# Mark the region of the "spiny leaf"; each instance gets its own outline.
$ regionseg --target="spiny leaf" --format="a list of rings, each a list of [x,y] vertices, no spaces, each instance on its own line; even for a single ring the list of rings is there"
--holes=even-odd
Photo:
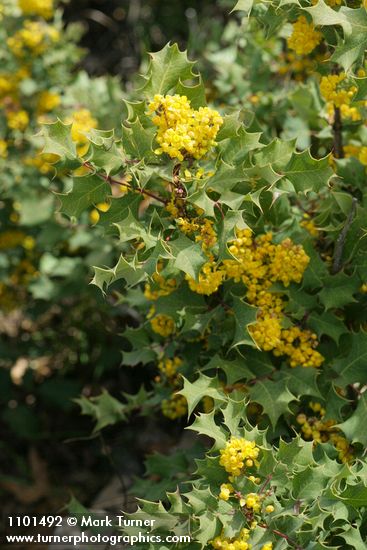
[[[71,137],[71,128],[72,124],[65,124],[60,120],[58,118],[57,122],[46,124],[44,124],[38,136],[43,138],[44,145],[43,148],[43,153],[48,153],[57,155],[61,157],[61,159],[65,158],[70,159],[77,159],[76,146]]]
[[[347,420],[342,423],[338,424],[338,426],[344,433],[348,440],[352,443],[356,442],[360,442],[365,448],[367,445],[367,432],[366,428],[367,408],[367,394],[365,391],[359,399],[358,404],[356,409],[351,416]]]
[[[61,202],[61,211],[71,217],[78,217],[84,211],[90,207],[100,202],[104,202],[106,198],[110,193],[110,187],[107,182],[95,175],[88,175],[81,177],[74,177],[72,190],[65,194],[58,193],[56,194]]]
[[[327,157],[319,160],[314,159],[308,150],[301,153],[295,152],[287,166],[284,169],[284,174],[286,177],[292,184],[297,193],[306,193],[310,191],[318,192],[321,189],[327,186],[329,180],[333,174]]]
[[[248,304],[239,298],[234,296],[233,301],[233,306],[232,308],[235,320],[235,330],[233,342],[231,347],[235,347],[241,345],[249,345],[254,346],[254,342],[250,335],[248,331],[248,326],[255,323],[257,314],[257,308]]]
[[[207,375],[200,374],[198,379],[193,384],[183,376],[183,383],[184,381],[183,389],[176,393],[184,396],[187,401],[188,407],[188,416],[190,416],[201,400],[206,396],[211,398],[220,402],[224,402],[225,398],[224,393],[218,389],[218,382],[217,378],[212,378],[205,376]]]
[[[367,371],[366,367],[367,355],[367,334],[363,331],[350,335],[348,344],[349,352],[345,357],[341,357],[335,361],[333,366],[335,370],[339,375],[337,383],[345,385],[357,382],[363,383],[367,383]]]
[[[289,403],[297,399],[297,397],[290,392],[287,386],[287,382],[283,379],[276,382],[270,380],[262,381],[257,381],[249,390],[250,400],[260,404],[263,408],[263,412],[268,415],[271,423],[274,429],[280,416],[285,413],[290,411],[289,408]]]
[[[124,279],[127,282],[128,286],[133,286],[146,278],[145,270],[140,266],[135,258],[130,263],[121,255],[118,262],[114,268],[108,269],[94,267],[95,274],[91,282],[93,284],[99,287],[102,292],[112,283],[120,279]]]
[[[145,84],[141,90],[151,99],[156,94],[166,95],[175,86],[181,81],[198,76],[193,74],[192,69],[195,63],[188,60],[186,52],[181,52],[176,44],[171,45],[167,44],[163,49],[158,52],[149,54],[151,59]]]

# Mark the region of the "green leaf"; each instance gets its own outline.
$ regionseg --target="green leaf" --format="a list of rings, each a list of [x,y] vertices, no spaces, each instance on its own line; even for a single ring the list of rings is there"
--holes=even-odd
[[[110,269],[106,269],[98,267],[94,267],[95,273],[91,283],[99,287],[102,292],[111,284],[119,279],[123,279],[127,282],[128,286],[133,286],[141,281],[146,279],[146,274],[144,269],[137,262],[135,257],[130,263],[121,255],[119,260],[115,267]]]
[[[325,312],[321,315],[316,313],[317,312],[312,312],[307,320],[307,325],[320,337],[325,334],[334,340],[337,345],[341,336],[347,332],[347,329],[342,320],[337,317],[337,316],[330,312]]]
[[[271,165],[275,171],[282,170],[290,161],[295,149],[295,140],[285,141],[277,139],[274,139],[271,143],[262,148],[259,152],[254,155],[254,161],[257,166],[262,166]]]
[[[310,191],[319,192],[322,188],[326,188],[329,180],[334,173],[329,164],[328,157],[318,160],[314,159],[308,150],[301,153],[295,152],[289,163],[284,169],[284,173],[286,177],[292,184],[297,193],[306,193]]]
[[[344,357],[337,359],[334,363],[333,367],[339,375],[337,382],[346,385],[351,384],[356,382],[365,383],[367,382],[367,371],[366,367],[367,355],[367,335],[363,330],[355,334],[351,334],[349,340],[349,353]]]
[[[140,239],[144,242],[145,246],[145,250],[149,250],[150,248],[154,248],[157,242],[157,237],[153,235],[145,229],[146,224],[139,222],[133,215],[129,208],[126,216],[121,222],[112,224],[117,227],[119,231],[120,240],[122,243],[127,242],[131,240]]]
[[[224,430],[224,429],[216,424],[214,418],[215,412],[214,410],[207,414],[201,413],[195,418],[195,422],[186,429],[198,432],[199,434],[206,435],[211,438],[215,441],[213,449],[219,449],[225,447],[226,442],[228,438],[228,434]]]
[[[323,398],[317,384],[317,379],[319,375],[318,369],[299,367],[292,368],[286,367],[286,370],[281,370],[278,375],[283,378],[284,376],[284,381],[289,390],[296,396],[310,395],[316,397]]]
[[[353,64],[360,58],[362,58],[367,45],[367,16],[366,11],[363,7],[356,9],[343,6],[337,11],[326,5],[323,0],[319,0],[317,4],[313,7],[304,9],[310,13],[315,24],[324,26],[331,25],[340,25],[344,32],[344,39],[340,39],[334,53],[331,58],[331,60],[342,65],[345,71],[349,71]]]
[[[63,159],[76,159],[78,158],[76,150],[76,146],[71,137],[71,128],[72,124],[65,124],[60,120],[58,118],[57,122],[43,125],[42,129],[38,135],[38,136],[43,138],[43,142],[44,144],[42,152],[54,154],[59,156]]]
[[[231,164],[237,164],[245,160],[251,150],[257,149],[262,146],[259,142],[262,133],[248,133],[242,126],[238,131],[235,136],[231,136],[227,139],[220,141],[218,148],[221,154],[221,157],[224,162]],[[222,134],[224,136],[224,129]]]
[[[367,446],[367,432],[366,428],[367,408],[367,395],[365,391],[361,396],[358,402],[357,408],[353,413],[347,420],[342,423],[338,424],[338,426],[344,433],[347,439],[352,443],[359,442],[365,447]]]
[[[326,487],[327,482],[327,478],[323,466],[314,467],[308,466],[305,469],[295,474],[293,480],[293,495],[298,499],[314,499],[319,497],[322,489]]]
[[[238,0],[236,4],[232,10],[231,13],[237,11],[245,11],[246,13],[250,12],[253,5],[253,0]]]
[[[233,342],[231,347],[235,347],[241,345],[249,345],[254,346],[254,342],[250,335],[248,331],[248,326],[255,323],[257,314],[257,308],[248,304],[239,298],[234,296],[233,300],[233,304],[232,308],[235,320],[235,330]]]
[[[338,499],[342,500],[345,505],[357,508],[367,505],[367,487],[361,483],[354,485],[350,485],[341,493],[335,495]]]
[[[203,397],[207,396],[224,403],[225,399],[224,393],[218,389],[220,386],[217,378],[212,378],[205,376],[207,375],[200,374],[198,378],[192,383],[183,376],[183,389],[176,393],[182,395],[183,395],[187,401],[188,407],[188,416],[190,416]]]
[[[72,190],[65,194],[58,193],[56,194],[61,201],[61,211],[71,217],[78,217],[84,211],[90,207],[100,202],[104,202],[106,198],[111,192],[109,184],[107,182],[95,175],[90,175],[86,176],[73,178],[73,186]]]
[[[164,95],[171,91],[178,83],[197,75],[193,74],[192,69],[195,63],[188,60],[186,52],[181,52],[176,44],[171,45],[167,44],[163,49],[158,52],[149,54],[151,59],[146,78],[146,82],[142,89],[146,96],[152,99],[155,94],[160,94]]]
[[[356,301],[353,296],[358,290],[360,285],[358,280],[352,276],[348,276],[342,272],[335,275],[330,275],[324,279],[324,287],[318,294],[320,302],[325,306],[326,310],[333,308],[337,309]]]
[[[88,398],[83,397],[73,400],[81,406],[81,414],[92,416],[96,422],[94,429],[94,432],[100,431],[105,427],[115,424],[120,421],[125,420],[124,405],[113,397],[105,390],[103,390],[101,395],[87,399]]]
[[[200,75],[199,76],[199,80],[197,84],[191,85],[186,85],[179,80],[179,82],[175,89],[176,94],[182,95],[187,97],[190,102],[191,107],[195,109],[199,109],[199,107],[203,107],[206,105],[205,90],[205,86]]]
[[[169,242],[169,246],[175,258],[173,266],[187,274],[192,278],[197,280],[200,271],[204,264],[208,262],[208,258],[204,253],[200,245],[192,241],[187,237],[181,234],[178,238]]]
[[[318,2],[314,6],[307,8],[302,8],[306,11],[311,14],[313,21],[314,25],[327,26],[331,26],[338,25],[342,27],[346,36],[350,35],[352,32],[352,26],[347,17],[345,13],[341,10],[335,11],[322,0],[318,0]]]
[[[271,423],[274,429],[280,416],[286,412],[290,412],[289,403],[297,399],[288,389],[286,380],[283,379],[276,382],[270,380],[262,381],[257,381],[254,385],[249,388],[249,395],[251,400],[259,404],[263,407],[263,412],[268,415]]]
[[[158,157],[153,152],[153,142],[156,132],[155,128],[144,128],[139,118],[137,118],[133,121],[127,121],[122,127],[122,144],[125,151],[131,158],[139,160],[139,161],[143,159],[147,162],[154,161],[159,162]]]

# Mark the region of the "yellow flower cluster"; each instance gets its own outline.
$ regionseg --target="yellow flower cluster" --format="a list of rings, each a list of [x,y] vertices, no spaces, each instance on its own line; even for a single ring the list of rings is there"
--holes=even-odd
[[[160,361],[159,360],[158,366],[159,370],[163,375],[169,379],[176,377],[177,373],[177,371],[182,364],[184,362],[177,356],[172,359],[166,357]]]
[[[264,544],[261,549],[262,550],[273,550],[273,546],[272,542],[267,542],[269,543]]]
[[[161,408],[163,415],[172,420],[176,420],[176,419],[186,415],[187,413],[187,402],[185,396],[173,394],[171,398],[166,400],[162,400]]]
[[[326,412],[320,403],[311,401],[308,405],[314,415],[310,416],[306,416],[306,414],[302,413],[297,416],[297,423],[300,424],[303,437],[308,440],[312,440],[316,443],[326,442],[330,441],[335,447],[339,454],[339,458],[343,463],[350,462],[353,458],[353,448],[346,439],[340,434],[340,430],[336,427],[337,421],[332,419],[327,420],[323,420]]]
[[[0,158],[4,158],[3,159],[7,158],[8,154],[8,146],[6,141],[2,139],[0,139]]]
[[[292,282],[301,282],[305,270],[309,262],[309,258],[301,246],[295,244],[288,238],[278,244],[273,244],[271,232],[253,239],[251,230],[245,229],[237,232],[237,238],[229,245],[229,251],[235,256],[237,260],[225,260],[223,264],[228,276],[236,281],[242,281],[247,287],[246,297],[249,303],[260,309],[257,322],[248,329],[258,346],[266,351],[272,351],[276,355],[288,355],[292,367],[299,365],[306,367],[322,365],[323,357],[314,349],[318,344],[316,335],[307,330],[302,330],[297,327],[293,327],[289,330],[282,330],[284,302],[280,293],[270,292],[269,289],[274,282],[278,281],[287,286]]]
[[[25,233],[21,231],[17,230],[8,230],[0,234],[0,250],[11,249],[22,245],[26,237]]]
[[[289,363],[292,368],[302,364],[303,367],[318,367],[323,363],[324,359],[320,353],[314,349],[318,344],[317,335],[308,330],[302,330],[298,327],[294,326],[289,329],[282,330],[280,342],[277,345],[273,351],[274,355],[279,356],[285,355],[289,357]]]
[[[53,14],[53,0],[18,0],[19,7],[24,15],[37,15],[46,19],[50,19]]]
[[[356,157],[363,165],[367,166],[367,147],[365,146],[354,145],[350,144],[352,145],[347,145],[343,147],[344,153],[345,158]]]
[[[174,320],[169,316],[162,314],[158,314],[150,321],[151,327],[154,332],[164,337],[167,337],[175,333],[176,327]]]
[[[0,309],[4,312],[9,312],[20,307],[20,301],[17,296],[16,292],[10,287],[6,285],[2,282],[0,282]]]
[[[281,75],[292,74],[294,79],[297,81],[302,81],[306,75],[310,74],[315,71],[316,60],[305,57],[298,56],[293,52],[285,52],[283,56],[281,61],[282,63],[279,67],[277,72]]]
[[[13,130],[24,131],[28,127],[30,120],[27,111],[23,110],[10,110],[10,109],[6,111],[7,124],[9,128]]]
[[[30,166],[36,167],[42,174],[48,174],[52,169],[52,164],[56,162],[58,158],[57,156],[52,154],[41,153],[34,157],[26,157],[24,160],[25,165]]]
[[[149,300],[156,300],[162,296],[166,296],[172,293],[177,287],[177,281],[174,279],[166,279],[160,272],[163,266],[160,262],[157,265],[157,272],[153,274],[152,279],[154,283],[146,283],[144,290],[144,296]]]
[[[349,118],[356,122],[362,118],[357,107],[351,107],[350,104],[357,90],[357,86],[351,86],[348,84],[346,75],[343,71],[341,73],[322,77],[320,83],[320,93],[327,103],[327,109],[330,117],[333,117],[334,113],[334,107],[339,107],[342,118]]]
[[[195,242],[201,242],[203,251],[208,253],[214,247],[217,241],[217,236],[215,231],[213,227],[213,221],[206,218],[199,218],[199,217],[191,219],[183,218],[182,217],[177,219],[177,224],[180,230],[185,234],[189,235],[194,233],[198,233],[195,237]]]
[[[222,283],[225,276],[224,270],[217,269],[215,262],[208,261],[202,268],[199,274],[199,279],[200,280],[196,281],[188,275],[185,276],[191,290],[199,294],[206,295],[210,295],[217,291],[219,287]]]
[[[256,460],[259,454],[260,450],[253,441],[249,441],[240,437],[233,437],[226,443],[226,447],[220,451],[220,465],[224,467],[227,472],[233,476],[238,476],[242,474],[245,467],[250,468],[257,464]]]
[[[60,105],[61,101],[60,95],[56,93],[45,90],[45,91],[41,92],[38,98],[38,113],[44,113],[49,112],[56,108]]]
[[[228,538],[223,535],[218,536],[214,540],[210,541],[211,546],[215,549],[222,550],[251,550],[251,545],[247,542],[250,537],[250,533],[249,529],[243,528],[240,533],[238,537],[232,538]]]
[[[303,216],[303,220],[300,222],[300,226],[304,228],[312,237],[318,237],[319,233],[319,231],[315,225],[314,222],[306,212]]]
[[[291,35],[287,41],[288,47],[299,55],[306,55],[312,52],[320,43],[322,39],[322,34],[316,30],[313,24],[309,24],[305,16],[300,16],[293,25],[293,30]]]
[[[35,56],[43,53],[47,48],[50,43],[56,43],[59,39],[59,31],[54,27],[43,22],[26,20],[23,27],[12,36],[7,39],[8,46],[15,56],[20,57],[24,57],[30,53]]]
[[[181,162],[186,158],[191,158],[200,159],[208,152],[210,148],[216,145],[215,139],[223,121],[218,112],[207,107],[200,107],[197,111],[191,107],[190,102],[186,96],[182,96],[177,95],[155,95],[153,100],[149,105],[149,113],[152,117],[153,122],[158,128],[156,139],[160,147],[154,152],[157,154],[167,153],[171,158],[174,158]]]

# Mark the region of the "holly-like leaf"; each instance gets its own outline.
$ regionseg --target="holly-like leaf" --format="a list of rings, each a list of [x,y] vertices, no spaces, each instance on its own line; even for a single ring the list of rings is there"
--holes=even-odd
[[[194,279],[197,279],[201,269],[208,260],[207,256],[204,253],[200,245],[192,241],[187,237],[181,234],[178,238],[173,241],[170,241],[169,246],[175,258],[174,263],[174,267],[184,272]]]
[[[334,340],[337,345],[341,336],[347,332],[347,329],[343,321],[331,312],[325,312],[322,314],[317,314],[316,312],[312,312],[307,320],[307,325],[320,337],[325,334]]]
[[[124,405],[113,397],[104,389],[101,394],[101,395],[87,399],[88,398],[83,397],[73,400],[80,405],[82,414],[89,415],[93,417],[96,422],[94,429],[94,432],[101,431],[104,427],[115,424],[118,422],[125,420]]]
[[[77,159],[76,146],[71,137],[71,128],[72,124],[65,124],[60,120],[58,118],[57,122],[43,125],[42,129],[38,135],[43,139],[43,153],[59,155],[63,159]]]
[[[127,122],[122,126],[122,143],[124,150],[130,157],[139,161],[143,159],[147,162],[155,161],[159,162],[158,157],[153,152],[153,140],[156,132],[154,127],[148,128],[144,128],[139,118],[137,118],[133,121]]]
[[[359,290],[359,281],[354,277],[348,276],[342,272],[335,275],[330,275],[324,279],[324,286],[318,295],[321,303],[325,306],[326,310],[333,308],[337,309],[356,301],[353,295]]]
[[[175,90],[176,94],[183,95],[187,97],[190,102],[191,107],[195,109],[199,109],[199,107],[203,107],[206,105],[205,90],[205,86],[200,75],[199,75],[198,79],[198,83],[191,85],[185,85],[180,79],[177,85]]]
[[[367,486],[361,483],[354,485],[350,485],[341,493],[337,493],[335,495],[338,499],[342,500],[345,505],[355,508],[358,508],[367,505]]]
[[[263,412],[268,415],[271,423],[274,429],[280,416],[289,411],[289,403],[297,399],[297,397],[290,392],[287,386],[287,382],[283,379],[276,382],[269,380],[262,381],[260,380],[250,387],[249,392],[250,399],[263,407]]]
[[[103,293],[107,287],[114,282],[120,279],[124,279],[128,286],[133,286],[146,278],[146,272],[138,263],[135,257],[130,263],[121,255],[118,262],[114,268],[108,269],[98,267],[94,267],[95,273],[91,283],[99,287]]]
[[[358,442],[362,444],[365,448],[367,445],[367,430],[365,431],[366,422],[367,414],[367,395],[365,391],[361,396],[358,402],[357,408],[353,413],[347,420],[342,423],[338,424],[338,426],[344,433],[347,438],[351,443]]]
[[[248,331],[248,326],[255,323],[257,314],[257,308],[248,304],[239,298],[234,296],[233,300],[233,304],[232,308],[234,316],[235,322],[235,330],[233,342],[231,347],[235,347],[241,345],[249,345],[254,346],[254,342]]]
[[[219,449],[225,447],[226,442],[229,436],[227,432],[222,427],[217,425],[214,419],[215,412],[214,410],[207,414],[201,413],[196,416],[194,423],[187,428],[200,434],[205,435],[213,439],[214,439],[214,444],[213,449]]]
[[[349,338],[349,352],[345,357],[341,357],[335,361],[333,367],[339,376],[337,383],[345,385],[351,384],[356,382],[365,383],[367,382],[367,371],[366,367],[367,357],[367,335],[363,330],[355,334],[351,334]]]
[[[136,239],[140,239],[144,242],[145,246],[145,250],[149,250],[150,248],[154,248],[157,242],[157,237],[153,235],[150,231],[146,229],[144,224],[140,222],[135,218],[130,210],[128,210],[128,215],[121,222],[113,224],[119,229],[120,242],[127,242]]]
[[[328,6],[323,0],[319,0],[316,5],[310,8],[303,8],[311,14],[315,25],[330,26],[339,25],[343,30],[344,37],[339,39],[338,44],[331,58],[335,62],[343,66],[344,70],[348,71],[355,62],[362,57],[367,46],[367,15],[366,10],[362,7],[358,9],[343,6],[337,11]]]
[[[253,5],[253,0],[238,0],[231,13],[237,11],[243,11],[247,13],[249,13],[250,12]]]
[[[225,399],[224,393],[218,389],[219,385],[217,378],[212,378],[205,376],[207,375],[200,374],[198,378],[192,383],[184,377],[183,378],[184,385],[182,390],[176,393],[184,396],[188,405],[188,416],[190,416],[203,397],[207,396],[224,403]]]
[[[295,152],[287,166],[284,169],[284,173],[286,177],[292,184],[297,193],[306,193],[310,191],[319,192],[322,188],[326,188],[329,180],[333,174],[333,172],[329,164],[328,157],[318,160],[314,159],[308,150],[299,153]]]
[[[186,52],[181,52],[176,44],[171,45],[167,44],[163,49],[158,52],[149,54],[151,58],[145,83],[142,89],[145,95],[152,99],[155,94],[165,95],[180,82],[198,76],[193,74],[192,69],[195,63],[188,60]]]
[[[88,175],[86,176],[73,178],[73,189],[66,194],[56,193],[61,202],[61,211],[71,217],[78,217],[83,211],[96,204],[105,201],[111,191],[109,184],[106,181],[95,175]]]

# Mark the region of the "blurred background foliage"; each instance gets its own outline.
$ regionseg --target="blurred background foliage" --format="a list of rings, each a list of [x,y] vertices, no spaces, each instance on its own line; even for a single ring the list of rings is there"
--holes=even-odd
[[[51,171],[39,156],[38,143],[34,136],[38,131],[40,114],[46,122],[58,116],[67,121],[78,112],[102,129],[112,128],[123,113],[122,99],[127,96],[131,80],[143,62],[147,63],[146,52],[159,49],[170,40],[189,48],[191,57],[201,50],[209,34],[219,39],[231,5],[228,0],[214,3],[210,1],[75,0],[58,3],[61,9],[50,22],[62,32],[61,41],[40,54],[36,52],[28,69],[11,88],[1,92],[0,137],[3,141],[0,216],[0,419],[0,471],[0,495],[6,499],[5,513],[18,513],[32,508],[40,512],[55,510],[64,503],[70,492],[88,504],[113,475],[127,469],[131,474],[142,473],[145,452],[164,451],[181,432],[181,426],[161,419],[162,427],[147,418],[135,419],[122,431],[113,427],[90,436],[93,424],[89,417],[81,416],[74,398],[99,395],[104,388],[117,398],[122,390],[134,395],[147,376],[143,369],[131,371],[121,370],[121,351],[130,347],[120,336],[127,323],[134,326],[134,316],[116,294],[105,299],[96,287],[87,284],[91,278],[91,265],[111,264],[115,253],[102,229],[89,230],[95,211],[75,225],[54,212],[55,201],[50,192]],[[22,68],[22,61],[6,45],[9,37],[14,36],[24,23],[15,1],[5,0],[4,5],[11,15],[2,29],[1,72],[5,83],[9,76]],[[53,108],[40,113],[38,104],[43,93],[50,90],[60,97]],[[27,112],[30,120],[17,128],[10,128],[9,117]],[[67,173],[64,178],[52,180],[51,189],[61,193],[69,188]],[[115,413],[110,402],[106,402],[105,414],[109,420]],[[161,473],[154,470],[154,459],[151,474],[156,481]]]

